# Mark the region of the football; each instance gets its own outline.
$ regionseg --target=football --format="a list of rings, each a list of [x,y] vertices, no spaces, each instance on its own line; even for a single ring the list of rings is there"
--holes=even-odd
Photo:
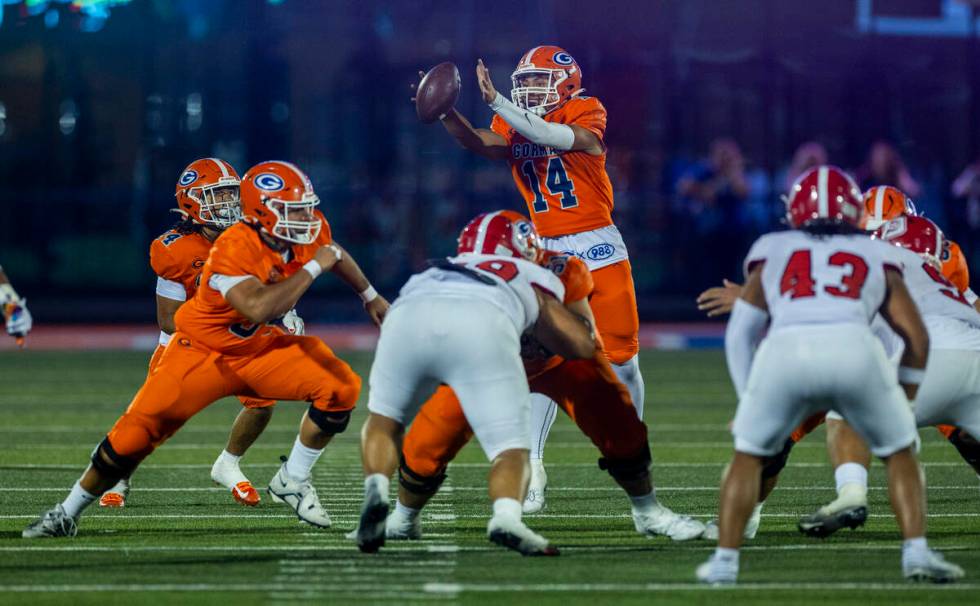
[[[460,89],[460,77],[457,67],[451,62],[444,62],[435,66],[427,72],[419,83],[415,98],[417,114],[422,123],[431,123],[442,117],[453,108],[458,98]]]

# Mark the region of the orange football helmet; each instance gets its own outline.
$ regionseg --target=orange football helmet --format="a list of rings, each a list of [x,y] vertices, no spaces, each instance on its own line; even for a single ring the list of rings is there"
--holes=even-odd
[[[240,192],[240,179],[238,174],[228,162],[215,158],[203,158],[193,162],[185,168],[178,179],[175,194],[177,205],[176,212],[199,224],[220,229],[227,228],[241,219]]]
[[[863,194],[863,200],[866,212],[866,221],[862,227],[869,231],[874,231],[885,223],[902,215],[916,216],[917,212],[911,200],[900,190],[891,186],[877,186],[871,188]]]
[[[308,244],[314,242],[319,234],[322,224],[314,211],[319,202],[309,177],[293,164],[281,161],[266,161],[253,166],[242,179],[241,194],[243,214],[246,221],[260,226],[264,232],[278,239],[297,244]]]
[[[518,106],[541,116],[559,107],[572,97],[583,91],[581,69],[573,57],[562,48],[555,46],[538,46],[528,51],[521,59],[511,77],[512,81],[511,99]]]
[[[538,234],[532,223],[520,213],[510,210],[503,210],[478,215],[465,226],[458,239],[457,254],[483,254],[511,256],[537,263],[543,250]]]

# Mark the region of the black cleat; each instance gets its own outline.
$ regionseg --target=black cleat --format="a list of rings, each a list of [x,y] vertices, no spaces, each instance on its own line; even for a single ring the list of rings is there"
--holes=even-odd
[[[800,519],[798,525],[800,532],[808,536],[818,538],[826,538],[842,528],[856,529],[864,524],[868,515],[866,506],[857,506],[843,509],[833,513],[825,513],[822,508],[816,512]]]

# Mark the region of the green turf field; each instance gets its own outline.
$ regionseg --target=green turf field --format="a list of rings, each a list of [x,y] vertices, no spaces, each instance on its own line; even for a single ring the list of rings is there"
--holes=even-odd
[[[363,409],[345,434],[328,448],[315,471],[316,487],[334,521],[334,528],[321,531],[298,523],[289,509],[265,498],[258,508],[245,509],[210,482],[209,469],[239,408],[236,400],[221,401],[195,418],[137,472],[126,509],[109,511],[90,507],[74,540],[22,541],[19,531],[42,511],[62,499],[95,446],[143,380],[148,355],[136,353],[44,353],[27,351],[0,354],[0,603],[125,603],[144,602],[248,604],[297,602],[610,604],[615,603],[697,604],[742,603],[827,604],[972,603],[980,586],[980,482],[934,430],[922,431],[930,501],[929,541],[967,569],[966,583],[948,587],[905,585],[900,574],[899,536],[888,507],[882,466],[876,463],[871,475],[872,517],[864,528],[822,541],[804,538],[795,530],[795,518],[833,497],[832,472],[826,464],[822,429],[800,443],[765,511],[759,536],[743,553],[739,588],[731,590],[705,589],[694,584],[693,569],[714,547],[705,541],[677,544],[665,539],[646,539],[634,533],[625,497],[595,464],[596,452],[567,419],[559,416],[546,456],[551,484],[545,514],[527,518],[528,523],[563,549],[560,558],[531,559],[490,545],[484,537],[488,512],[484,479],[488,467],[477,447],[467,447],[451,470],[445,488],[426,511],[423,541],[389,544],[379,556],[362,555],[342,535],[354,526],[362,489],[357,444]],[[659,498],[673,509],[708,519],[716,508],[718,478],[732,448],[726,425],[735,405],[721,352],[646,352],[641,357],[647,388],[647,412]],[[263,490],[291,445],[303,405],[281,403],[268,430],[243,461],[243,471]],[[354,353],[346,358],[365,376],[370,357]]]

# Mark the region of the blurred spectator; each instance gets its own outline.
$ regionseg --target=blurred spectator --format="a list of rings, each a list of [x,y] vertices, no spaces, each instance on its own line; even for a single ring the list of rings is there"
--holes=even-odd
[[[776,181],[781,187],[780,193],[787,193],[797,178],[809,169],[828,163],[828,154],[826,149],[821,143],[814,141],[808,141],[803,143],[796,149],[791,163],[785,170],[781,178]]]
[[[866,162],[855,171],[855,176],[863,191],[875,186],[888,185],[896,187],[903,191],[907,196],[914,199],[920,195],[922,189],[917,181],[913,179],[900,155],[893,145],[885,141],[879,140],[872,145]]]
[[[737,274],[737,266],[733,261],[742,251],[743,230],[741,226],[742,208],[751,193],[745,170],[745,162],[738,144],[732,138],[718,138],[711,142],[707,159],[697,165],[679,180],[677,190],[686,211],[693,221],[693,236],[720,253],[707,255],[691,268],[691,277],[700,285],[708,285]]]
[[[980,156],[973,163],[969,164],[955,180],[951,187],[951,193],[957,202],[964,202],[950,209],[952,217],[957,217],[960,225],[950,225],[954,236],[958,238],[972,265],[977,262],[977,233],[980,228]]]

